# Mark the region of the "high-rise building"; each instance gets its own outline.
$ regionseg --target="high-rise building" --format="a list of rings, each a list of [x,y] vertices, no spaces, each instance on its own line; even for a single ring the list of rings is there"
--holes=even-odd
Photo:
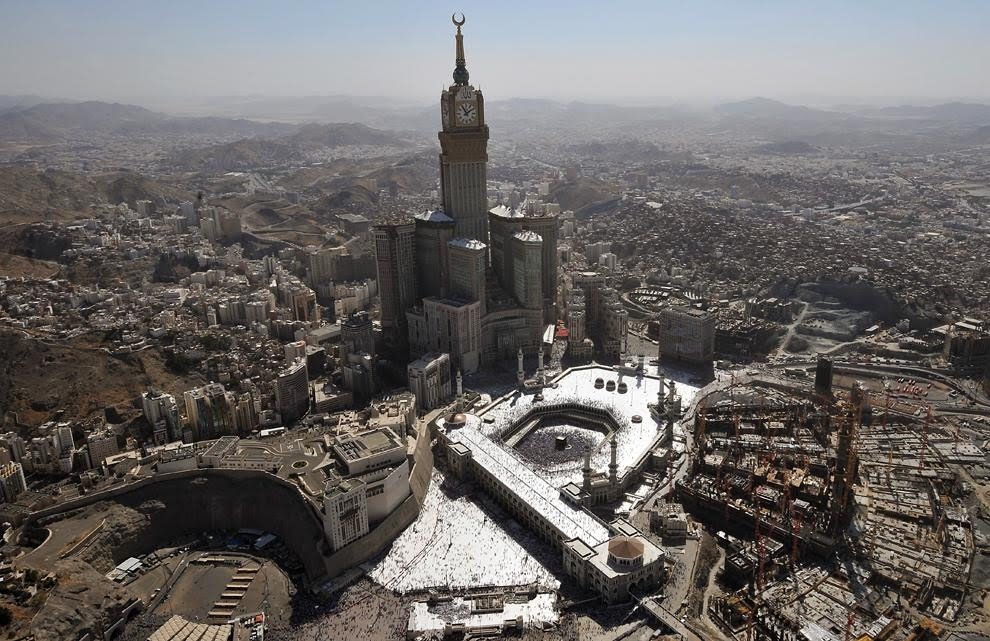
[[[669,306],[662,311],[659,318],[659,344],[660,352],[665,357],[703,364],[710,364],[714,357],[715,318],[710,312],[696,308],[680,306]]]
[[[416,301],[415,226],[414,222],[391,222],[374,225],[373,232],[377,269],[379,293],[381,300],[381,322],[383,329],[405,328],[405,311],[414,306]],[[399,336],[399,333],[393,332],[389,334]]]
[[[118,453],[119,451],[116,435],[109,431],[89,433],[86,439],[90,468],[98,468],[107,457]]]
[[[57,427],[53,436],[55,448],[58,456],[61,457],[71,454],[75,447],[71,426],[67,424],[60,424]]]
[[[407,370],[409,387],[416,397],[417,406],[422,409],[429,410],[439,406],[451,398],[451,371],[449,354],[444,353],[429,353],[409,364]]]
[[[337,265],[340,257],[346,253],[347,249],[343,246],[328,248],[319,248],[311,246],[307,248],[307,274],[310,286],[315,289],[320,285],[338,280]]]
[[[441,210],[431,210],[415,215],[415,237],[416,271],[418,282],[418,297],[423,298],[431,296],[442,297],[447,295],[449,273],[448,268],[448,243],[454,236],[455,222]]]
[[[448,297],[455,299],[480,302],[481,315],[485,315],[486,305],[486,270],[487,264],[486,245],[481,241],[474,239],[457,238],[452,240],[448,243],[449,275],[449,290]]]
[[[20,462],[28,458],[27,448],[25,440],[20,436],[13,432],[9,432],[0,437],[0,444],[9,451],[11,460],[15,462]]]
[[[532,353],[539,349],[547,328],[543,319],[556,320],[557,218],[560,209],[552,206],[529,207],[514,220],[512,215],[499,217],[498,236],[491,235],[487,190],[487,144],[489,133],[484,117],[484,97],[469,82],[464,56],[463,37],[458,25],[454,82],[441,94],[440,168],[443,211],[430,211],[415,218],[416,238],[412,250],[416,269],[399,266],[405,245],[395,225],[376,228],[383,335],[390,336],[389,327],[403,324],[395,315],[405,310],[406,337],[413,357],[432,352],[448,352],[452,368],[472,373],[483,363],[514,357],[520,348]],[[401,294],[408,289],[399,279],[415,276],[419,297],[414,306]],[[488,247],[490,240],[499,242],[498,249]]]
[[[375,352],[375,342],[372,322],[367,312],[357,312],[342,321],[340,339],[343,353],[342,358],[349,354],[367,353],[373,356]]]
[[[423,307],[408,312],[410,349],[413,355],[421,355],[432,352],[445,352],[450,355],[451,367],[470,373],[477,371],[480,365],[482,338],[480,301],[463,301],[451,299],[428,298],[423,300]]]
[[[245,392],[237,396],[234,407],[234,413],[235,429],[238,434],[248,434],[259,426],[259,415],[257,406],[251,393]]]
[[[519,304],[528,309],[541,309],[543,300],[542,277],[542,238],[533,231],[521,231],[514,234],[510,243],[510,254],[511,260],[507,260],[507,269],[511,268],[508,278],[514,295]]]
[[[292,290],[289,297],[294,320],[305,322],[314,322],[319,321],[320,317],[319,309],[316,299],[316,293],[308,287],[302,286]]]
[[[597,329],[600,318],[600,306],[601,292],[605,285],[605,277],[597,272],[579,272],[571,275],[573,286],[582,290],[584,294],[586,309],[586,320],[590,333],[593,329]]]
[[[516,209],[501,204],[489,212],[490,238],[490,249],[492,268],[504,287],[511,288],[511,262],[505,256],[513,236],[519,231],[528,231],[539,235],[542,243],[541,250],[541,270],[543,295],[545,300],[545,318],[549,320],[556,318],[555,305],[555,297],[558,280],[559,259],[557,246],[560,230],[560,220],[556,214],[547,210],[546,205],[525,203]]]
[[[173,396],[156,389],[152,389],[142,394],[141,399],[144,416],[150,425],[155,429],[162,423],[169,439],[179,439],[181,435],[181,425],[178,406]]]
[[[283,425],[289,425],[305,415],[309,408],[309,384],[305,358],[298,359],[279,374],[276,383],[276,400]]]
[[[439,137],[441,147],[440,170],[444,213],[455,221],[455,236],[480,240],[487,243],[488,237],[487,162],[487,146],[489,131],[485,119],[483,94],[469,83],[469,75],[466,66],[461,26],[458,25],[455,38],[456,46],[453,84],[443,91],[440,99],[442,127]]]
[[[628,320],[628,312],[625,308],[617,291],[610,287],[602,290],[600,301],[601,306],[600,315],[600,333],[602,340],[602,352],[609,358],[618,358],[625,354],[627,350]]]
[[[824,354],[820,354],[817,361],[815,377],[815,393],[822,396],[828,396],[832,394],[833,376],[833,364],[831,358]]]
[[[27,490],[26,483],[21,464],[16,462],[12,462],[0,466],[0,498],[3,502],[8,503],[16,501],[18,497]]]
[[[187,420],[191,428],[194,440],[207,440],[236,433],[232,408],[233,402],[233,395],[225,390],[221,383],[211,383],[201,387],[184,392],[184,402]]]

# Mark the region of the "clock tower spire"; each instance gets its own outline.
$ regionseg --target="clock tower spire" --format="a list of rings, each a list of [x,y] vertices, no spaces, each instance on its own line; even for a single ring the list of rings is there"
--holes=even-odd
[[[481,91],[471,86],[465,61],[462,28],[466,20],[463,15],[454,14],[451,21],[458,28],[455,36],[456,48],[453,82],[441,95],[442,130],[438,133],[441,147],[440,166],[442,199],[444,211],[455,223],[455,236],[488,243],[487,158],[488,127],[484,118],[484,99]]]
[[[461,28],[464,24],[466,20],[462,13],[459,21],[456,14],[452,14],[452,23],[457,27],[455,38],[456,43],[455,66],[453,74],[453,80],[456,85],[467,85],[469,80],[469,74],[466,67],[462,33]]]

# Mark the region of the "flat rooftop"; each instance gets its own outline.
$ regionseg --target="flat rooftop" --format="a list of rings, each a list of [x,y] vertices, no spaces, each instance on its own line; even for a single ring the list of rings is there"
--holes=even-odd
[[[403,444],[389,428],[378,428],[353,435],[341,437],[335,445],[334,449],[344,461],[352,461],[391,450],[395,448],[405,448]]]
[[[573,506],[562,497],[559,490],[525,464],[515,453],[481,432],[482,419],[474,415],[467,415],[467,420],[463,427],[448,429],[447,436],[450,441],[463,444],[471,450],[473,460],[513,492],[516,496],[544,518],[562,533],[564,541],[578,537],[593,547],[609,538],[608,528],[600,521],[584,510]]]

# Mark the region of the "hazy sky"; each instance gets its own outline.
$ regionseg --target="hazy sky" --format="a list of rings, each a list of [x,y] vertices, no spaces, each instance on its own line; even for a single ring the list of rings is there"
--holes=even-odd
[[[622,101],[635,98],[656,102],[765,96],[809,102],[963,98],[988,98],[990,1],[833,0],[621,1],[456,0],[454,4],[429,0],[338,2],[325,0],[273,1],[166,0],[0,0],[0,93],[28,93],[86,99],[143,100],[253,94],[276,95],[358,94],[433,101],[453,68],[452,10],[464,11],[468,66],[473,84],[481,85],[489,100],[520,97]]]

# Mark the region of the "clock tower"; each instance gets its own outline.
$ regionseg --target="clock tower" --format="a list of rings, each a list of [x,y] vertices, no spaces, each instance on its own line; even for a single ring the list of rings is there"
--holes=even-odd
[[[461,28],[465,21],[463,17],[458,21],[456,15],[451,18],[457,28],[456,37],[456,59],[452,85],[441,93],[442,130],[438,134],[441,147],[440,166],[442,200],[445,213],[455,221],[455,236],[488,243],[487,150],[489,131],[484,119],[484,101],[481,91],[469,84],[469,76],[466,66]]]

